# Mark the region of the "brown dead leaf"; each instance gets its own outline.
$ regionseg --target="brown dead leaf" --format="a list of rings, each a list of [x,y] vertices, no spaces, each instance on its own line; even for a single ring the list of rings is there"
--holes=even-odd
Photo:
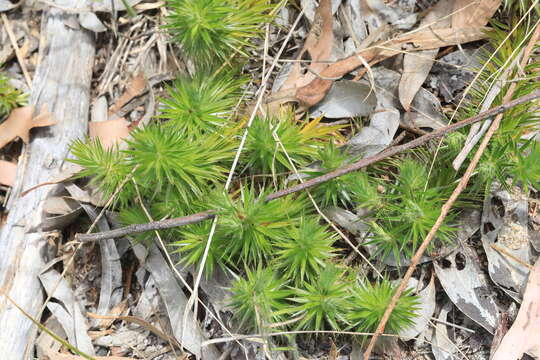
[[[478,0],[474,1],[468,0],[455,0],[454,5],[454,13],[452,17],[452,28],[458,29],[459,28],[479,28],[485,26],[492,17],[501,4],[502,0]]]
[[[309,33],[306,38],[303,49],[295,60],[301,60],[307,51],[310,57],[313,62],[308,64],[310,71],[303,70],[301,61],[295,62],[287,78],[279,90],[282,91],[293,88],[293,89],[301,87],[311,82],[315,77],[319,73],[326,68],[329,64],[320,61],[325,61],[329,60],[333,49],[334,36],[332,27],[333,19],[330,0],[321,0],[316,12],[314,21]]]
[[[403,71],[399,86],[399,98],[404,110],[409,111],[410,106],[416,94],[421,87],[428,75],[433,65],[434,60],[439,50],[440,49],[436,48],[431,50],[424,50],[413,53],[406,53],[403,60]],[[453,0],[441,0],[436,4],[420,23],[420,27],[426,26],[430,29],[450,28],[451,24],[451,17],[449,17],[453,10]]]
[[[533,268],[530,272],[522,303],[515,321],[504,337],[491,360],[509,360],[520,359],[525,352],[537,358],[540,356],[540,325],[540,259],[536,261]]]
[[[484,28],[454,29],[449,28],[442,29],[428,29],[404,34],[394,39],[378,43],[371,47],[361,50],[354,55],[350,56],[331,65],[321,72],[321,77],[317,77],[309,84],[300,88],[296,91],[295,98],[304,106],[310,107],[316,104],[323,99],[333,82],[330,78],[338,78],[362,66],[364,62],[374,64],[400,53],[414,51],[433,49],[475,41],[485,38],[485,33]],[[358,57],[363,57],[363,61]]]
[[[91,138],[99,138],[102,145],[106,150],[110,148],[124,139],[128,137],[129,133],[129,128],[130,123],[123,118],[118,119],[96,122],[89,122],[89,134]]]
[[[8,161],[2,160],[0,160],[0,184],[3,185],[9,186],[13,186],[15,179],[16,174],[17,164]]]
[[[138,73],[131,81],[124,94],[119,98],[117,100],[109,109],[109,114],[112,114],[118,111],[126,104],[134,98],[142,94],[146,88],[147,82],[145,78],[143,73]]]
[[[33,105],[18,108],[12,111],[8,117],[0,126],[0,148],[4,147],[6,144],[19,137],[27,144],[29,140],[29,133],[32,128],[50,126],[56,124],[52,117],[52,114],[47,111],[45,106],[43,106],[39,115],[33,117],[34,109]]]

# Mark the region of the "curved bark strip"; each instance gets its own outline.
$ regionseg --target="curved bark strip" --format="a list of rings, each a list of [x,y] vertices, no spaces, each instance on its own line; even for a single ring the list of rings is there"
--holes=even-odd
[[[95,51],[94,35],[86,30],[75,30],[64,24],[74,16],[57,9],[51,9],[43,12],[41,34],[44,40],[40,47],[40,62],[36,70],[31,101],[39,110],[44,103],[57,121],[57,125],[47,128],[37,129],[32,135],[30,144],[26,146],[19,162],[16,181],[8,208],[9,214],[6,223],[0,230],[0,352],[2,359],[27,359],[32,356],[33,344],[37,329],[22,313],[9,303],[2,294],[8,294],[16,303],[33,316],[37,316],[44,300],[38,276],[43,267],[42,251],[47,243],[42,230],[45,220],[42,210],[44,200],[59,190],[59,185],[40,187],[24,196],[20,196],[21,192],[36,185],[49,181],[61,171],[61,167],[67,155],[70,142],[74,139],[86,135],[87,129],[90,88]],[[68,5],[64,1],[63,6],[81,6],[80,0],[70,0]]]

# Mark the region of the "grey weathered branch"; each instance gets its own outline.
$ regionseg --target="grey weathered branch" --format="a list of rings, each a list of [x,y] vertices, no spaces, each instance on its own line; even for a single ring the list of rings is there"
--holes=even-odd
[[[265,200],[269,201],[295,193],[320,184],[351,172],[359,170],[367,166],[405,151],[415,148],[432,140],[443,136],[462,128],[485,119],[502,113],[518,105],[540,98],[540,89],[529,94],[502,105],[493,108],[477,115],[437,130],[417,138],[405,144],[392,147],[385,150],[380,153],[357,161],[353,163],[318,177],[303,182],[285,189],[269,194]],[[141,224],[132,225],[110,231],[88,234],[76,234],[76,240],[83,242],[95,241],[148,231],[171,228],[199,222],[212,218],[215,216],[212,210],[187,216]]]
[[[90,91],[95,51],[94,34],[87,30],[70,28],[66,23],[77,20],[76,15],[68,15],[57,9],[42,12],[40,60],[35,70],[30,101],[39,110],[44,104],[58,123],[54,126],[33,130],[30,145],[25,145],[17,170],[17,175],[8,207],[9,215],[0,229],[0,357],[4,359],[17,360],[33,358],[35,339],[38,328],[2,295],[8,296],[30,315],[39,321],[41,308],[43,304],[43,290],[38,277],[48,259],[41,258],[48,252],[43,249],[47,244],[46,231],[53,229],[43,214],[44,200],[58,192],[59,186],[40,187],[23,198],[20,191],[52,180],[61,172],[60,167],[69,153],[69,145],[74,139],[84,137],[87,131]],[[85,1],[69,0],[64,4],[76,6]]]

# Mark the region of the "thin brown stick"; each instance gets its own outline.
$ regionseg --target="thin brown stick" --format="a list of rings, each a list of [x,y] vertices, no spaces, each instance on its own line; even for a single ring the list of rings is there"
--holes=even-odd
[[[440,215],[413,257],[410,265],[408,269],[384,314],[364,354],[364,360],[369,360],[369,357],[376,343],[378,337],[383,333],[385,326],[401,295],[407,286],[408,283],[421,258],[443,222],[457,198],[466,187],[470,178],[478,163],[490,140],[498,128],[502,118],[502,112],[495,117],[472,160],[460,181],[449,198],[442,207]],[[526,48],[519,68],[524,68],[528,62],[531,53],[540,36],[540,23],[536,28]],[[512,103],[511,99],[517,86],[517,83],[512,83],[503,100],[503,105]]]
[[[380,153],[360,160],[354,163],[326,174],[268,195],[265,200],[269,201],[295,193],[320,184],[343,175],[347,174],[402,152],[419,146],[431,140],[442,136],[484,119],[501,113],[518,105],[540,98],[540,89],[530,94],[494,108],[472,117],[427,134],[405,144],[392,147]],[[108,231],[89,234],[76,234],[75,239],[82,242],[88,242],[120,237],[136,233],[172,228],[186,225],[201,222],[215,217],[215,213],[211,210],[187,216],[157,221],[141,224],[136,224]]]
[[[135,224],[113,230],[88,234],[76,234],[75,240],[82,242],[98,241],[113,238],[123,237],[127,235],[150,231],[167,229],[201,222],[215,217],[215,214],[211,211],[206,211],[187,216],[150,222],[142,224]]]

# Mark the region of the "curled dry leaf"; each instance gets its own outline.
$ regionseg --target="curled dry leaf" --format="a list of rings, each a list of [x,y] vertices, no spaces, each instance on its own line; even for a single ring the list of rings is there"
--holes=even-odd
[[[372,65],[397,54],[407,51],[415,51],[440,48],[439,47],[455,45],[479,40],[485,38],[485,32],[483,28],[461,29],[443,28],[445,29],[427,29],[404,34],[394,39],[377,43],[371,47],[362,50],[351,56],[337,62],[325,68],[313,81],[297,90],[294,97],[304,106],[310,107],[316,104],[322,100],[331,87],[333,80],[339,78],[352,71],[368,63]]]
[[[3,185],[9,186],[13,186],[15,179],[16,174],[17,164],[8,161],[2,160],[0,160],[0,184]]]
[[[304,86],[313,80],[317,74],[326,68],[328,64],[324,62],[329,60],[331,56],[334,40],[333,27],[332,5],[330,0],[321,0],[316,12],[314,21],[306,40],[303,48],[296,60],[301,60],[306,53],[309,53],[310,58],[313,62],[307,65],[311,71],[306,71],[306,69],[302,69],[302,62],[295,62],[286,79],[280,88],[280,92],[289,89],[295,89]]]
[[[99,138],[102,145],[106,150],[110,148],[122,140],[128,137],[129,133],[129,127],[128,129],[130,123],[123,118],[98,122],[89,122],[89,134],[91,138]]]
[[[130,82],[124,94],[111,106],[109,110],[109,114],[112,114],[118,111],[126,104],[134,98],[142,94],[146,88],[147,82],[142,72],[136,75]]]
[[[530,272],[522,304],[518,313],[517,317],[512,326],[503,339],[500,345],[491,360],[511,360],[520,359],[525,352],[537,358],[540,356],[540,337],[537,335],[540,334],[540,260],[537,260],[533,268]]]
[[[29,133],[32,128],[50,126],[56,124],[56,121],[52,118],[52,114],[47,111],[45,106],[43,106],[39,115],[33,117],[34,111],[34,106],[32,105],[18,108],[12,111],[8,117],[0,126],[0,149],[17,137],[20,137],[25,143],[29,143]]]

